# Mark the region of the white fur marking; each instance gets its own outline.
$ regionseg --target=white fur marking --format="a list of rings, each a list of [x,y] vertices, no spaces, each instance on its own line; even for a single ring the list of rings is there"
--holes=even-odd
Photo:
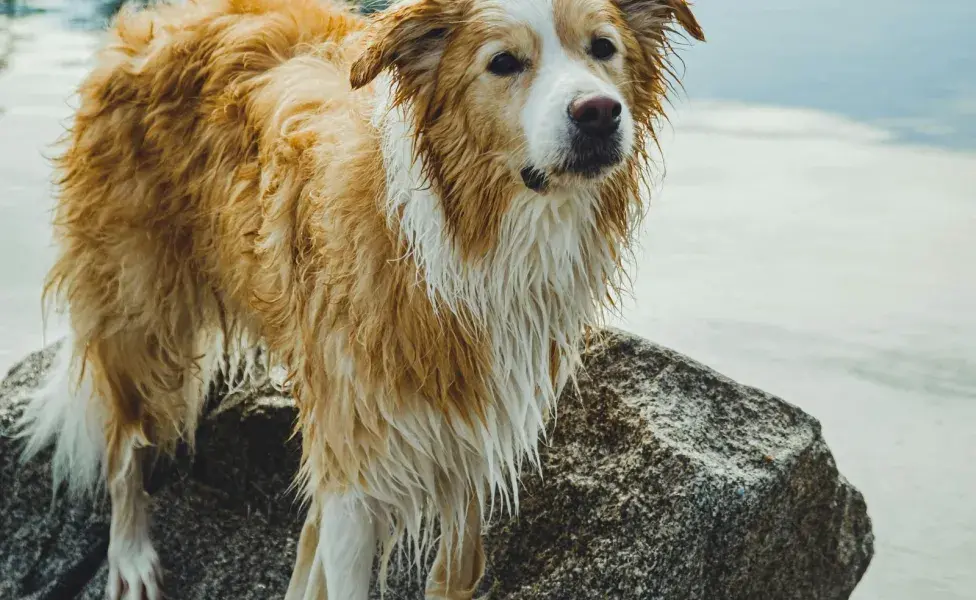
[[[90,372],[86,372],[84,378],[79,380],[79,365],[74,356],[75,342],[70,336],[62,341],[53,364],[40,388],[33,392],[18,424],[19,436],[27,439],[22,460],[29,460],[53,442],[55,447],[51,464],[55,491],[65,482],[72,495],[93,494],[102,478],[105,449],[104,431],[105,411],[99,400],[95,397]]]
[[[108,600],[162,600],[162,595],[159,584],[160,569],[158,556],[153,547],[149,535],[148,527],[134,527],[130,536],[111,540],[108,554],[109,572],[106,594]]]
[[[557,34],[552,1],[518,0],[503,3],[504,8],[514,21],[527,23],[538,36],[541,43],[541,54],[527,100],[520,116],[527,143],[528,157],[532,166],[542,170],[558,169],[565,161],[570,148],[572,125],[568,117],[568,109],[573,100],[583,95],[597,94],[616,99],[623,106],[620,118],[621,153],[627,155],[633,146],[633,123],[631,115],[619,91],[612,85],[595,74],[582,62],[570,55]]]
[[[326,580],[328,600],[368,600],[370,579],[377,546],[376,526],[364,499],[358,495],[330,496],[323,503],[319,549]]]

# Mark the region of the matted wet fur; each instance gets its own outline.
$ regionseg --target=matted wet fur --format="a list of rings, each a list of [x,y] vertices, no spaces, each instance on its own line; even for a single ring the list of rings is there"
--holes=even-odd
[[[556,399],[578,365],[581,338],[618,286],[621,262],[641,208],[640,187],[667,87],[670,26],[674,21],[699,40],[702,33],[685,0],[413,0],[366,19],[340,6],[308,0],[202,0],[119,15],[109,43],[80,89],[81,100],[62,156],[55,231],[60,250],[45,292],[68,312],[72,332],[53,377],[29,405],[23,423],[29,456],[53,441],[55,477],[76,492],[92,491],[106,481],[113,505],[107,594],[111,598],[161,598],[159,564],[148,534],[149,502],[142,488],[142,452],[191,440],[212,375],[252,359],[248,350],[260,342],[272,364],[286,367],[304,441],[299,485],[309,510],[287,599],[365,600],[377,552],[385,565],[400,540],[419,564],[429,548],[438,547],[427,594],[434,598],[470,599],[485,569],[480,528],[496,502],[517,510],[517,478],[526,461],[537,465],[537,444]]]

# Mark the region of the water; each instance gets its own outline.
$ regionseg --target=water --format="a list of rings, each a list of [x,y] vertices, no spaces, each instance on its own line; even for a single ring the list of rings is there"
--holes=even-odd
[[[638,256],[634,292],[616,323],[687,353],[733,377],[785,397],[818,417],[843,472],[866,494],[877,536],[877,557],[854,597],[858,600],[975,600],[976,590],[976,350],[976,1],[959,0],[925,3],[914,0],[796,0],[778,5],[764,0],[699,0],[697,11],[711,43],[687,50],[687,98],[677,103],[673,128],[663,135],[668,176],[653,200]],[[50,167],[44,158],[70,112],[69,96],[98,40],[97,25],[112,4],[48,2],[17,5],[17,18],[0,17],[0,277],[0,371],[42,342],[37,294],[49,260]]]

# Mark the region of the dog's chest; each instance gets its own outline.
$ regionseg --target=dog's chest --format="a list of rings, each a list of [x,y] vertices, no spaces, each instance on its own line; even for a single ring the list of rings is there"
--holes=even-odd
[[[426,191],[403,196],[400,206],[400,222],[432,301],[447,303],[449,310],[468,312],[485,331],[490,347],[491,366],[488,383],[496,404],[498,426],[526,436],[525,446],[532,446],[561,389],[577,366],[580,340],[584,326],[594,322],[600,300],[606,295],[605,282],[614,265],[608,244],[596,224],[597,199],[584,193],[541,196],[528,191],[512,200],[492,249],[477,261],[462,257],[450,238],[434,196]]]
[[[492,340],[494,360],[493,376],[499,400],[515,402],[533,399],[544,408],[553,401],[577,361],[579,340],[584,326],[595,319],[599,300],[604,292],[606,270],[612,266],[607,248],[594,223],[595,199],[579,194],[553,198],[528,194],[516,200],[505,219],[496,250],[481,271],[471,274],[479,280],[471,285],[472,291],[480,286],[485,299],[482,314]],[[479,302],[476,293],[470,295],[468,302]]]
[[[377,118],[383,134],[384,167],[387,171],[387,216],[407,244],[409,258],[417,265],[419,284],[425,286],[431,302],[440,309],[468,315],[485,331],[490,348],[491,367],[488,382],[498,403],[518,422],[524,414],[545,412],[577,363],[579,340],[584,326],[593,322],[615,264],[610,243],[601,232],[597,222],[600,199],[595,189],[553,192],[543,196],[527,189],[512,198],[505,210],[496,238],[482,257],[464,256],[453,237],[436,192],[423,175],[424,171],[416,159],[409,121],[401,108]]]

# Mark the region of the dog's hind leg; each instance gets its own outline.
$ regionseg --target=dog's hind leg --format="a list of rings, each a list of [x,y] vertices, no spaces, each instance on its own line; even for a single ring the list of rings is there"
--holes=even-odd
[[[135,326],[83,329],[89,335],[72,337],[64,342],[49,381],[29,402],[22,420],[22,436],[27,437],[26,459],[53,441],[55,447],[52,464],[56,487],[64,481],[75,495],[94,492],[104,478],[111,499],[112,511],[108,556],[109,576],[105,595],[111,600],[161,600],[159,560],[150,538],[150,500],[143,487],[143,463],[150,451],[173,449],[181,437],[190,438],[186,426],[192,426],[203,403],[201,377],[196,376],[196,357],[193,341],[195,329],[181,322],[180,335],[164,337]]]
[[[112,505],[112,514],[108,554],[109,576],[106,592],[108,600],[156,600],[162,598],[159,562],[150,537],[150,500],[143,486],[143,466],[148,453],[157,449],[170,450],[178,440],[185,424],[196,422],[196,413],[202,403],[192,372],[192,333],[161,343],[159,336],[144,332],[126,330],[88,345],[88,357],[93,375],[100,384],[96,388],[107,401],[108,409],[105,424],[105,474]]]
[[[142,455],[152,442],[154,426],[143,401],[143,393],[134,375],[155,362],[146,346],[147,337],[122,330],[99,339],[82,341],[72,336],[65,340],[46,383],[31,399],[22,418],[21,435],[26,438],[25,460],[49,444],[55,445],[52,463],[55,491],[64,483],[73,496],[94,495],[104,477],[112,503],[112,512],[108,558],[110,572],[106,596],[112,600],[155,600],[160,598],[158,558],[149,536],[149,501],[143,489]]]
[[[151,540],[149,524],[150,518],[149,498],[143,488],[142,467],[143,453],[136,445],[138,440],[131,438],[125,441],[118,458],[122,463],[114,469],[115,474],[109,483],[112,511],[108,559],[109,571],[106,595],[107,600],[161,600],[162,595],[160,587],[161,575],[158,557]]]

